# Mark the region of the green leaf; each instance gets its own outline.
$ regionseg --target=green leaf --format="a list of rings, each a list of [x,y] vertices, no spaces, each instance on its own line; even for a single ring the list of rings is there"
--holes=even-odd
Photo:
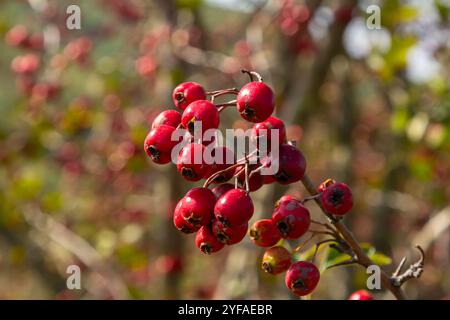
[[[388,265],[392,263],[392,259],[389,257],[379,252],[376,252],[368,257],[376,264],[380,266]]]

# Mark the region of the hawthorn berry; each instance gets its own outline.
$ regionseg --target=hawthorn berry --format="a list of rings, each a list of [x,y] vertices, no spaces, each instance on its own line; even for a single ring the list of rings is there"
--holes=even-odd
[[[182,214],[181,209],[182,205],[183,207],[184,198],[178,202],[178,203],[174,211],[173,220],[174,226],[180,231],[187,234],[197,232],[200,228],[200,226],[195,226],[191,224],[186,220]]]
[[[278,199],[275,204],[275,208],[276,210],[279,206],[287,204],[288,202],[292,200],[296,200],[295,197],[294,197],[290,195],[285,195]]]
[[[215,196],[210,189],[201,187],[190,189],[184,197],[179,210],[184,219],[190,224],[196,227],[203,226],[209,224],[213,216],[214,208],[216,200]]]
[[[250,229],[249,234],[252,241],[257,245],[263,247],[270,247],[274,245],[281,239],[281,235],[275,223],[272,219],[263,219],[255,222]]]
[[[195,241],[196,245],[202,252],[206,254],[210,254],[216,252],[220,250],[224,247],[224,244],[218,241],[214,235],[212,231],[211,226],[202,226],[199,230],[196,235]]]
[[[253,192],[259,189],[263,186],[264,182],[264,178],[259,171],[258,172],[254,172],[250,174],[249,179],[249,192]],[[243,166],[236,168],[235,173],[236,175],[239,171],[243,171],[237,175],[238,186],[243,189],[245,189],[246,184],[245,179],[245,170],[242,170]],[[250,171],[255,169],[257,165],[250,165],[249,169],[249,173]]]
[[[261,267],[266,272],[274,275],[287,271],[291,264],[291,255],[289,251],[285,248],[281,246],[276,246],[266,250],[263,256]]]
[[[176,128],[181,122],[181,115],[178,111],[174,110],[166,110],[162,112],[154,119],[154,120],[151,128],[154,129],[162,125],[166,125],[171,126]]]
[[[295,147],[289,144],[281,144],[279,150],[279,159],[278,157],[279,167],[278,171],[275,175],[275,178],[279,183],[284,185],[296,182],[302,179],[306,170],[306,161],[301,151]]]
[[[264,121],[255,124],[252,129],[252,133],[251,138],[257,143],[258,147],[260,147],[259,143],[265,140],[266,145],[266,149],[269,150],[271,144],[272,134],[273,130],[278,130],[278,142],[280,145],[286,142],[286,128],[284,122],[278,118],[273,116],[271,116]]]
[[[177,169],[180,174],[188,181],[198,181],[205,177],[209,170],[209,166],[205,163],[203,157],[205,146],[201,144],[195,143],[190,143],[183,147],[178,157],[177,164]]]
[[[349,296],[348,300],[374,300],[373,296],[366,290],[362,289],[354,292]]]
[[[12,60],[11,64],[11,68],[15,73],[28,75],[33,73],[38,69],[40,65],[40,61],[39,57],[35,54],[31,53],[23,55],[17,56]]]
[[[175,128],[171,126],[165,125],[161,125],[156,128],[151,130],[147,136],[144,142],[144,149],[149,157],[153,160],[152,161],[158,164],[165,164],[171,161],[171,152],[173,148],[178,142],[171,139],[171,136]]]
[[[253,81],[242,87],[237,96],[237,109],[241,116],[243,118],[248,121],[256,123],[265,121],[274,111],[275,103],[275,98],[272,89],[264,83]]]
[[[332,179],[327,179],[324,181],[318,186],[317,191],[319,193],[323,192],[324,190],[335,183],[336,181]]]
[[[197,100],[188,105],[188,106],[184,111],[182,115],[181,122],[184,128],[188,130],[194,136],[195,122],[201,122],[202,126],[202,134],[209,129],[217,129],[220,121],[219,117],[219,113],[217,108],[214,104],[209,101],[205,100]]]
[[[320,279],[320,273],[316,266],[312,263],[305,261],[300,261],[291,265],[286,274],[285,279],[286,286],[297,296],[304,296],[310,294],[316,287]]]
[[[12,47],[21,47],[26,46],[28,39],[28,30],[22,25],[16,25],[7,32],[5,36],[5,40],[8,45]]]
[[[181,110],[185,110],[188,105],[193,102],[199,100],[206,100],[206,95],[205,91],[201,85],[195,82],[185,82],[180,84],[173,90],[172,97],[174,103],[176,107],[180,108]]]
[[[296,239],[300,237],[307,232],[310,225],[310,215],[309,211],[306,207],[302,205],[300,201],[293,199],[281,202],[272,214],[272,219],[276,224],[280,233],[283,238],[292,239]]]
[[[245,236],[247,232],[248,228],[248,222],[241,225],[233,227],[229,227],[225,226],[222,222],[216,219],[212,224],[212,229],[216,239],[223,243],[228,245],[232,245],[240,242]]]
[[[252,216],[254,211],[253,203],[250,197],[247,192],[241,189],[232,189],[221,196],[217,201],[214,210],[215,217],[220,221],[226,226],[231,227],[242,225],[248,222]]]
[[[231,166],[234,162],[235,157],[233,151],[227,147],[223,146],[218,146],[211,150],[211,155],[214,159],[214,163],[209,166],[210,169],[207,175],[210,176],[220,171],[223,171]],[[230,170],[223,172],[213,179],[211,183],[222,183],[228,181],[234,176],[234,172],[231,168]]]
[[[229,183],[223,183],[225,184],[221,184],[213,188],[212,191],[216,197],[216,199],[218,199],[225,193],[235,188],[234,185],[233,185]]]
[[[336,215],[343,215],[350,211],[353,205],[352,194],[350,188],[346,184],[338,182],[326,188],[323,192],[320,198],[323,208],[329,213]]]

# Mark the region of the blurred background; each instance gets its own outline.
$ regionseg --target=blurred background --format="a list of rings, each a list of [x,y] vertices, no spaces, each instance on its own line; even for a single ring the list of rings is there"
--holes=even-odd
[[[330,177],[347,182],[353,190],[355,206],[344,220],[360,241],[372,244],[380,253],[378,261],[391,273],[404,255],[416,260],[415,244],[421,244],[427,254],[425,271],[420,280],[409,281],[404,290],[413,299],[441,299],[450,294],[450,41],[450,0],[390,1],[212,0],[101,0],[66,1],[40,0],[18,1],[0,1],[0,229],[0,299],[210,299],[214,298],[293,299],[284,284],[284,277],[264,274],[258,266],[264,250],[253,245],[248,238],[211,256],[202,255],[195,246],[193,237],[178,233],[172,225],[172,212],[175,204],[193,184],[184,183],[173,165],[159,166],[150,162],[143,150],[143,142],[153,119],[160,111],[174,107],[170,96],[174,86],[183,81],[198,81],[208,90],[242,86],[247,80],[240,68],[257,70],[277,94],[276,114],[288,124],[288,138],[295,140],[306,156],[309,175],[317,184]],[[366,287],[366,270],[352,266],[326,270],[312,299],[346,299],[352,291]],[[302,197],[307,194],[299,182],[287,188],[268,184],[253,195],[256,211],[254,219],[270,216],[274,202],[286,192]],[[81,267],[82,290],[66,289],[67,267],[73,263]],[[222,113],[221,128],[244,128],[248,126],[231,107]],[[68,30],[66,8],[73,3],[81,7],[81,30]],[[367,27],[369,5],[380,6],[380,29]],[[308,205],[315,219],[324,220],[314,204]],[[391,294],[381,291],[375,293],[376,299],[391,299]]]

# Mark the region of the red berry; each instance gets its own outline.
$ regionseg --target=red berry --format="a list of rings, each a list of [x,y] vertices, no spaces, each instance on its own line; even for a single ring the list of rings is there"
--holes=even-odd
[[[171,126],[166,125],[162,125],[150,131],[145,140],[144,145],[144,149],[153,162],[160,164],[165,164],[171,161],[171,152],[173,148],[178,142],[171,139],[171,136],[175,128]]]
[[[205,146],[201,144],[195,143],[190,143],[185,146],[181,151],[178,158],[177,165],[178,172],[188,181],[198,181],[205,177],[209,170],[209,166],[205,163],[203,157]]]
[[[210,165],[210,169],[207,175],[210,176],[220,171],[222,171],[234,164],[234,152],[230,149],[224,146],[218,146],[211,150],[211,155],[215,161]],[[227,181],[231,179],[235,172],[231,169],[217,176],[211,183],[222,183]]]
[[[221,184],[213,188],[212,191],[217,199],[219,199],[222,195],[230,190],[234,189],[234,185],[233,185],[229,183],[224,183],[226,184]]]
[[[373,296],[366,290],[362,289],[354,292],[349,296],[348,300],[374,300]]]
[[[286,128],[284,122],[278,118],[271,115],[269,118],[262,122],[255,124],[252,129],[252,138],[255,142],[260,148],[260,142],[266,144],[266,150],[270,150],[272,134],[273,130],[278,130],[278,134],[279,136],[278,141],[279,145],[280,145],[286,142]]]
[[[272,219],[276,224],[283,238],[292,239],[296,239],[300,237],[307,232],[310,225],[310,215],[309,210],[298,201],[293,199],[280,203],[273,213]]]
[[[264,178],[259,171],[250,175],[249,180],[249,192],[253,192],[259,189],[263,186],[264,182]],[[237,174],[238,185],[240,188],[245,189],[246,184],[245,179],[245,170],[243,170],[238,176]],[[251,165],[249,168],[249,175],[251,171],[251,170],[255,169],[257,165]],[[238,167],[235,171],[235,173],[240,172],[238,171],[242,170],[243,166],[242,167]]]
[[[239,92],[237,96],[237,109],[241,116],[243,118],[248,121],[256,123],[265,121],[274,111],[275,103],[275,98],[272,89],[264,83],[255,81],[246,84]]]
[[[323,192],[324,190],[335,183],[335,180],[331,179],[327,179],[324,181],[318,186],[317,191],[319,193]]]
[[[214,220],[212,227],[213,232],[216,238],[221,242],[228,245],[232,245],[240,242],[245,236],[247,232],[248,228],[248,223],[234,227],[229,227],[225,226],[222,222],[218,220]]]
[[[216,203],[214,210],[215,217],[220,221],[226,226],[232,227],[237,226],[244,224],[248,222],[252,216],[254,211],[253,203],[249,195],[244,190],[238,189],[232,189],[221,196]]]
[[[28,38],[28,30],[22,25],[16,25],[8,31],[5,37],[5,40],[8,45],[14,47],[18,47],[26,45]]]
[[[12,60],[11,65],[12,70],[16,73],[21,74],[29,74],[33,73],[39,68],[40,62],[39,57],[35,54],[29,53],[31,54],[26,54],[21,56],[17,56]]]
[[[282,205],[284,205],[288,203],[288,202],[292,200],[296,200],[296,198],[290,195],[283,195],[275,204],[275,209],[279,208]]]
[[[343,215],[350,211],[353,205],[352,194],[350,188],[346,184],[338,182],[330,186],[324,190],[320,198],[323,208],[329,213],[336,215]]]
[[[263,177],[263,184],[270,184],[276,181],[275,177],[272,175],[262,175]]]
[[[174,211],[173,220],[175,227],[180,231],[187,234],[195,232],[199,230],[201,226],[194,226],[187,221],[183,216],[181,212],[181,208],[182,208],[184,202],[184,198],[178,202],[178,203]]]
[[[174,110],[166,110],[162,112],[154,119],[154,120],[151,128],[154,129],[162,125],[166,125],[171,126],[176,128],[181,122],[181,114],[178,112]]]
[[[291,263],[291,255],[287,249],[281,246],[277,246],[266,250],[263,257],[261,266],[264,271],[271,274],[275,275],[285,271],[290,267]]]
[[[185,82],[178,85],[173,91],[172,96],[175,106],[183,110],[191,103],[198,100],[206,100],[206,94],[202,86],[195,82]]]
[[[210,254],[216,252],[220,250],[224,247],[224,244],[218,241],[214,235],[212,231],[210,226],[202,226],[196,235],[195,241],[196,245],[202,252],[206,254]]]
[[[183,127],[187,129],[193,136],[195,127],[194,124],[197,120],[197,122],[201,122],[202,128],[202,134],[209,129],[217,129],[220,121],[219,117],[219,113],[217,107],[209,101],[205,100],[197,100],[188,105],[188,106],[183,112],[181,120]]]
[[[299,261],[290,266],[286,274],[285,281],[286,285],[295,295],[300,296],[304,296],[310,294],[316,287],[320,279],[320,273],[316,266],[312,263],[304,261]]]
[[[263,247],[270,247],[276,244],[281,238],[281,236],[276,224],[274,223],[272,219],[265,219],[254,222],[249,232],[250,237],[253,242],[257,245]]]
[[[289,144],[282,144],[279,149],[279,167],[278,171],[275,175],[276,180],[282,185],[288,184],[299,181],[303,178],[306,168],[306,161],[303,155],[300,150],[293,146]]]
[[[207,188],[199,187],[191,189],[184,197],[182,205],[179,209],[181,214],[188,223],[196,227],[203,226],[209,224],[213,216],[214,208],[216,199],[212,191]]]

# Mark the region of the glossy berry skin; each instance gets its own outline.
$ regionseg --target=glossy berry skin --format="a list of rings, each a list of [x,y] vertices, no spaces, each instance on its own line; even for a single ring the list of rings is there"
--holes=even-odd
[[[289,269],[291,262],[291,255],[287,249],[281,246],[278,246],[267,249],[263,256],[262,262],[261,266],[264,271],[273,275],[281,273]]]
[[[232,189],[221,196],[216,203],[214,210],[215,217],[220,221],[226,226],[231,227],[239,226],[244,224],[248,222],[252,216],[254,211],[253,203],[249,195],[244,190],[240,189]]]
[[[279,198],[275,204],[275,209],[279,208],[281,205],[285,205],[286,204],[290,201],[293,200],[297,200],[296,198],[290,195],[284,195],[280,199]]]
[[[211,151],[211,155],[214,159],[214,163],[210,164],[209,167],[210,169],[207,175],[208,177],[220,171],[224,170],[234,164],[234,152],[230,149],[224,146],[217,146]],[[217,176],[211,183],[223,183],[231,179],[235,172],[231,169]]]
[[[154,129],[162,125],[166,125],[171,126],[176,128],[181,122],[181,115],[178,111],[174,110],[166,110],[162,112],[154,119],[154,120],[151,128]]]
[[[255,81],[246,84],[239,92],[237,96],[237,109],[241,116],[243,118],[248,121],[256,123],[265,121],[274,111],[275,103],[275,98],[272,89],[264,83]]]
[[[184,111],[182,115],[181,122],[183,127],[189,131],[194,136],[194,124],[196,121],[200,121],[202,125],[202,134],[209,129],[217,129],[220,121],[218,109],[216,106],[209,101],[205,100],[197,100],[188,105]]]
[[[206,95],[205,91],[201,85],[195,82],[185,82],[180,84],[173,90],[172,97],[174,103],[176,107],[180,108],[181,110],[185,110],[188,105],[193,102],[199,100],[206,100]]]
[[[250,239],[251,237],[252,242],[259,246],[264,247],[269,247],[273,246],[281,239],[281,235],[275,223],[272,219],[263,219],[255,222],[250,229],[249,233]]]
[[[213,232],[217,240],[223,243],[228,245],[232,245],[241,242],[245,236],[247,232],[248,228],[248,223],[245,223],[242,225],[234,227],[229,227],[225,226],[222,222],[218,220],[214,220],[212,227]]]
[[[362,289],[354,292],[349,296],[348,300],[374,300],[373,296],[366,290]]]
[[[171,136],[175,128],[171,126],[164,125],[160,125],[160,126],[150,131],[146,138],[144,142],[144,149],[153,162],[160,164],[165,164],[171,161],[171,152],[173,148],[179,141],[172,141]]]
[[[291,265],[286,274],[285,279],[286,286],[297,296],[304,296],[310,294],[316,287],[320,279],[320,273],[316,266],[309,262],[304,261],[300,261]]]
[[[195,241],[196,245],[202,252],[206,254],[210,254],[216,252],[220,250],[224,247],[224,244],[218,241],[214,235],[212,231],[210,226],[202,226],[196,235]]]
[[[199,187],[189,190],[185,196],[182,204],[179,209],[181,214],[186,221],[190,224],[196,227],[200,227],[206,225],[210,223],[213,216],[214,208],[216,200],[215,196],[212,191],[207,188]]]
[[[174,211],[173,220],[174,225],[177,229],[178,230],[184,233],[188,234],[196,232],[200,229],[200,226],[194,226],[187,221],[183,216],[181,210],[180,210],[183,205],[184,201],[183,197],[178,203]]]
[[[282,237],[288,239],[296,239],[300,237],[307,232],[310,225],[310,215],[309,210],[298,201],[293,199],[282,203],[275,210],[272,215],[272,220],[275,222]]]
[[[249,191],[252,192],[256,191],[261,188],[264,184],[264,179],[260,172],[255,172],[249,176]],[[246,170],[242,170],[243,167],[238,167],[235,172],[236,175],[241,169],[242,171],[238,176],[237,174],[237,176],[238,186],[243,189],[245,189],[246,185],[245,178],[245,171]],[[249,172],[250,172],[256,168],[256,165],[251,165],[249,168]]]
[[[306,161],[303,155],[300,150],[293,146],[288,144],[282,144],[279,149],[279,169],[276,175],[275,173],[275,178],[279,183],[284,185],[299,181],[303,178],[306,168]]]
[[[335,183],[324,190],[320,198],[323,208],[329,213],[336,215],[344,215],[352,209],[353,203],[352,194],[350,188],[346,184],[342,183]]]
[[[271,115],[269,118],[262,122],[255,124],[252,129],[252,136],[251,136],[255,143],[257,143],[260,148],[259,142],[266,143],[266,150],[269,150],[271,145],[272,135],[273,130],[278,130],[278,142],[280,145],[286,142],[286,128],[284,122],[278,118]]]
[[[186,145],[180,152],[177,163],[177,170],[186,180],[191,181],[198,181],[205,177],[209,170],[209,166],[204,163],[203,154],[205,148],[204,145],[196,143],[192,143]]]
[[[233,185],[229,183],[225,183],[217,186],[212,189],[213,194],[215,195],[216,199],[219,199],[222,195],[230,190],[234,189],[234,185]]]
[[[318,187],[317,189],[317,193],[321,193],[322,192],[327,188],[335,183],[336,181],[332,179],[327,179],[321,183]]]

